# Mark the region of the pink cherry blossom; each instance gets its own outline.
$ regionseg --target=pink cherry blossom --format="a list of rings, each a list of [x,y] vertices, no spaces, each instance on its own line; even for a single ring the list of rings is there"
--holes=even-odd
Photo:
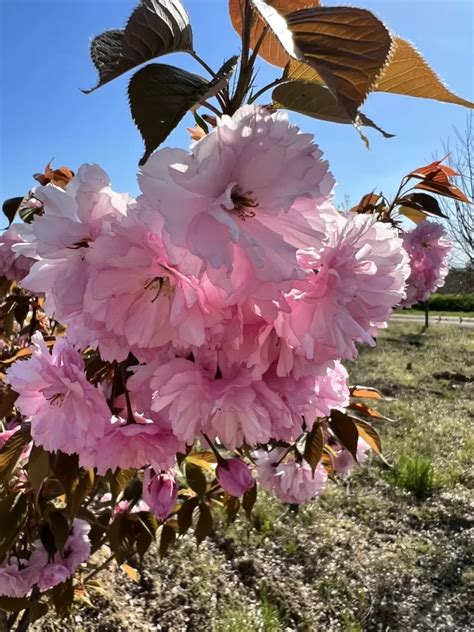
[[[340,445],[332,446],[333,450],[336,453],[332,457],[334,468],[336,472],[343,474],[350,472],[358,463],[361,464],[365,462],[368,458],[368,454],[371,449],[365,440],[359,437],[357,445],[357,464],[351,453]]]
[[[171,242],[201,258],[205,263],[212,281],[225,285],[237,264],[246,270],[246,275],[261,282],[282,282],[301,277],[296,258],[296,248],[306,246],[311,238],[315,239],[318,235],[306,216],[307,207],[300,211],[297,201],[310,197],[312,213],[317,215],[319,206],[325,203],[335,183],[327,168],[327,163],[321,161],[321,152],[312,142],[312,135],[299,133],[298,128],[288,123],[286,115],[280,112],[272,114],[257,106],[245,106],[232,116],[222,116],[214,130],[193,146],[190,154],[180,150],[163,149],[155,153],[142,169],[139,181],[143,194],[142,203],[157,210],[163,217]],[[235,289],[235,278],[230,287]],[[222,268],[226,274],[217,273]]]
[[[117,467],[124,468],[140,468],[150,465],[157,470],[166,469],[174,465],[176,452],[180,450],[182,444],[174,434],[165,426],[134,412],[133,420],[129,423],[125,418],[117,416],[113,417],[103,436],[88,449],[78,449],[80,465],[87,469],[96,468],[98,474],[103,475],[109,470],[114,471]]]
[[[32,224],[33,236],[31,240],[30,249],[39,260],[32,267],[29,274],[23,281],[22,285],[31,291],[44,293],[46,297],[45,310],[59,321],[67,323],[74,317],[80,317],[82,310],[82,299],[87,279],[87,270],[84,260],[84,254],[88,247],[106,227],[111,220],[123,217],[132,201],[127,195],[115,193],[110,189],[108,175],[97,165],[82,165],[73,179],[69,184],[66,191],[51,184],[35,188],[34,196],[43,203],[44,213],[36,218]]]
[[[145,501],[159,520],[165,520],[172,511],[176,504],[178,491],[178,487],[174,473],[172,471],[157,473],[151,468],[147,468],[144,473],[143,488],[143,497]]]
[[[277,448],[268,453],[263,450],[258,450],[255,455],[255,460],[257,467],[257,479],[263,488],[273,493],[283,502],[291,504],[301,504],[309,501],[322,493],[327,479],[327,473],[324,467],[320,462],[313,475],[310,465],[304,460],[297,462],[291,455],[285,456],[285,448]]]
[[[25,568],[27,561],[25,560],[21,560],[21,565],[12,559],[11,561],[5,561],[0,564],[0,596],[19,598],[26,596],[32,588],[33,584],[31,580],[29,572]]]
[[[40,540],[35,542],[33,551],[28,564],[28,572],[31,582],[36,584],[41,592],[48,590],[63,582],[73,575],[81,563],[88,560],[91,550],[91,545],[89,537],[90,525],[83,520],[75,519],[72,528],[71,533],[65,543],[63,551],[57,551],[51,561],[46,550]]]
[[[37,332],[32,339],[32,355],[27,359],[15,363],[8,369],[6,380],[19,395],[16,405],[24,415],[31,418],[31,434],[35,443],[50,451],[60,450],[66,453],[71,454],[92,446],[103,436],[110,419],[110,411],[105,399],[98,389],[87,381],[84,371],[84,362],[79,353],[63,338],[57,339],[51,355],[41,334]]]
[[[361,341],[374,345],[373,337],[379,329],[385,327],[393,309],[404,296],[404,285],[409,272],[408,260],[396,231],[390,226],[377,221],[373,216],[352,214],[340,218],[339,229],[329,236],[329,242],[318,251],[311,249],[299,252],[300,263],[307,271],[306,281],[297,289],[293,290],[290,298],[291,314],[281,316],[276,326],[277,333],[292,347],[301,347],[308,359],[313,359],[319,363],[340,357],[354,359],[357,354],[355,342]]]
[[[107,332],[126,342],[127,346],[138,355],[143,350],[160,348],[172,341],[177,341],[183,344],[201,346],[206,342],[206,321],[214,322],[219,314],[211,314],[201,282],[197,277],[182,274],[171,262],[161,240],[159,224],[153,231],[134,213],[131,217],[111,226],[110,233],[100,236],[87,250],[88,277],[83,306],[86,322],[100,323]],[[199,261],[197,261],[196,272],[199,273]]]
[[[403,246],[409,255],[411,272],[407,282],[407,298],[400,304],[405,307],[409,307],[420,301],[425,301],[435,290],[443,285],[448,272],[448,261],[452,246],[442,225],[426,220],[421,222],[412,230],[403,235]]]
[[[13,224],[0,235],[0,275],[12,281],[20,281],[26,277],[31,267],[35,262],[34,258],[25,255],[17,251],[15,247],[19,244],[23,244],[28,233],[31,232],[31,227],[26,224],[21,225]]]
[[[219,463],[216,469],[216,477],[222,488],[232,496],[239,497],[249,490],[255,483],[249,468],[241,459],[235,458],[231,458]]]

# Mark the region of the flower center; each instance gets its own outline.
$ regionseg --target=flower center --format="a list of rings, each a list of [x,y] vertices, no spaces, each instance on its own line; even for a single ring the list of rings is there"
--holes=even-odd
[[[61,407],[62,404],[65,398],[65,394],[61,393],[58,393],[47,399],[49,401],[50,405],[55,406]]]
[[[243,192],[236,184],[231,193],[231,199],[234,205],[230,212],[237,214],[240,219],[244,220],[255,217],[255,213],[252,209],[258,207],[258,203],[253,196],[253,192],[249,191]]]
[[[148,290],[156,291],[156,294],[152,300],[153,303],[160,295],[167,296],[171,295],[174,289],[174,288],[170,282],[170,279],[166,277],[155,277],[148,281],[147,281],[144,287],[147,291]]]

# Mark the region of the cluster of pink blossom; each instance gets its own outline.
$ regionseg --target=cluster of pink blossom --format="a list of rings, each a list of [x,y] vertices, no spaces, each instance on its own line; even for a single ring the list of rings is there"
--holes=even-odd
[[[452,246],[443,226],[434,222],[423,220],[412,230],[405,233],[403,240],[403,246],[409,255],[411,272],[407,281],[406,298],[402,303],[402,307],[409,307],[421,301],[425,301],[435,290],[443,285],[448,272],[448,261]]]
[[[79,454],[80,464],[104,474],[109,468],[145,468],[144,499],[162,520],[177,501],[173,471],[177,454],[201,437],[230,450],[281,441],[295,442],[314,419],[348,403],[347,374],[340,361],[357,357],[356,342],[374,344],[373,336],[386,325],[393,308],[405,298],[405,282],[411,270],[397,230],[369,215],[339,214],[330,202],[334,181],[312,137],[289,124],[285,115],[249,105],[217,121],[217,127],[187,151],[163,148],[150,158],[138,176],[142,194],[135,200],[111,190],[107,174],[97,165],[83,165],[65,191],[48,183],[33,192],[44,208],[12,250],[32,264],[21,286],[44,297],[47,315],[68,326],[66,338],[58,339],[51,352],[40,334],[34,335],[32,356],[10,367],[6,379],[19,396],[16,406],[30,420],[33,441],[48,450]],[[302,502],[320,493],[326,477],[321,465],[314,475],[307,464],[287,458],[275,466],[277,452],[257,457],[258,479],[288,503]],[[111,382],[89,383],[80,351],[97,349],[104,361],[122,364],[125,393],[117,396]],[[253,480],[232,461],[218,467],[217,477],[230,494],[244,493]]]
[[[89,537],[90,525],[83,520],[77,519],[73,522],[70,533],[61,552],[56,552],[52,558],[39,539],[33,543],[33,549],[29,559],[7,559],[0,564],[0,596],[15,597],[22,597],[27,595],[35,585],[40,592],[44,592],[65,581],[73,575],[79,566],[89,558],[91,549]]]

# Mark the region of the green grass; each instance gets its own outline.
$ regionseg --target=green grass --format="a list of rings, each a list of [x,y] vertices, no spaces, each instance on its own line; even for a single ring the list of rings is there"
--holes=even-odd
[[[433,310],[429,309],[429,315],[430,319],[435,319],[438,317],[444,317],[467,318],[474,318],[474,311],[453,311]],[[396,311],[396,315],[409,315],[424,316],[424,311],[417,309],[410,308],[408,309],[400,309]]]
[[[390,479],[394,485],[414,494],[420,500],[425,498],[435,489],[435,473],[432,461],[418,454],[413,456],[402,456],[395,465],[391,471]]]

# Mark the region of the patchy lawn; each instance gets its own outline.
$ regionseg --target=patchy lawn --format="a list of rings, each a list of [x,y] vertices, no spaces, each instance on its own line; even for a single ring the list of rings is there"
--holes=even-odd
[[[378,386],[390,399],[380,403],[380,409],[393,420],[379,423],[386,457],[393,466],[391,470],[375,459],[338,485],[331,484],[321,499],[296,513],[263,495],[258,501],[252,525],[243,516],[230,526],[222,523],[208,542],[203,543],[197,553],[192,537],[184,537],[163,561],[154,552],[148,555],[138,583],[133,583],[120,569],[104,572],[93,606],[77,608],[71,622],[56,622],[51,617],[35,626],[36,630],[119,631],[274,632],[286,630],[309,631],[456,631],[471,630],[474,581],[472,558],[474,434],[472,420],[474,337],[470,330],[440,325],[420,335],[420,325],[395,323],[379,337],[376,350],[364,348],[357,366],[351,367],[352,382]]]

